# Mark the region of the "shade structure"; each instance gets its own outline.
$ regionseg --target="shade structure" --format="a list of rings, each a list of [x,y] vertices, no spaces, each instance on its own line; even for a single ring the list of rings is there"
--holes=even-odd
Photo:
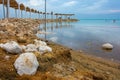
[[[33,12],[38,13],[38,11],[36,10]]]
[[[2,0],[0,0],[0,4],[2,4]]]
[[[26,7],[26,11],[29,12],[30,12],[30,8],[28,7]]]
[[[35,12],[35,10],[33,9],[31,9],[31,12]]]
[[[18,9],[18,3],[14,0],[10,0],[10,7],[17,9]]]
[[[56,19],[58,19],[58,15],[60,14],[56,13],[53,15],[56,15]]]
[[[14,8],[15,10],[15,14],[17,18],[17,9],[19,9],[18,4],[16,1],[17,0],[10,0],[10,7]]]
[[[25,8],[24,4],[20,4],[20,10],[25,10]]]

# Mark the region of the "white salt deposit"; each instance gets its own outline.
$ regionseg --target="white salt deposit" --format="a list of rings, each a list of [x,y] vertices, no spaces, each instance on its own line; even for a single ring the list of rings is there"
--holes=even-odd
[[[37,46],[36,47],[42,46],[46,46],[47,45],[44,41],[38,40],[35,39],[34,42],[36,43],[33,43]]]
[[[42,53],[48,52],[52,52],[52,48],[51,48],[48,46],[40,46],[39,48],[38,46],[38,51]]]
[[[24,74],[29,75],[34,75],[36,72],[39,65],[39,64],[36,57],[33,53],[24,53],[20,55],[16,60],[14,64],[15,68],[17,71],[17,72],[20,76]]]
[[[32,52],[37,51],[37,49],[35,45],[33,44],[28,44],[26,47],[25,51],[28,52]]]
[[[4,44],[0,44],[0,47],[4,49],[5,50],[10,53],[14,53],[19,54],[17,53],[22,53],[22,49],[17,42],[13,41],[9,41],[11,42],[8,42]]]

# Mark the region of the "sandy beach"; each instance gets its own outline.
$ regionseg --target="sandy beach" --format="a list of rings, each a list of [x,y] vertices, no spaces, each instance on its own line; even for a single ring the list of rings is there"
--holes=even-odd
[[[50,41],[38,38],[35,34],[37,33],[38,27],[40,24],[44,23],[44,21],[36,19],[3,19],[5,20],[0,20],[0,44],[3,43],[5,43],[9,41],[14,41],[21,45],[33,44],[35,39],[43,41],[47,43],[47,45],[51,47],[52,48],[52,52],[45,52],[44,54],[40,54],[36,52],[33,52],[36,56],[39,63],[39,66],[35,75],[21,75],[23,76],[18,75],[16,70],[13,64],[20,54],[11,54],[4,50],[5,49],[0,48],[0,80],[120,80],[120,63],[114,62],[100,58],[85,54],[84,52],[80,51],[76,51],[72,49],[66,47],[52,42]],[[10,57],[6,59],[6,56],[8,56]],[[51,22],[51,20],[48,20],[48,22]]]

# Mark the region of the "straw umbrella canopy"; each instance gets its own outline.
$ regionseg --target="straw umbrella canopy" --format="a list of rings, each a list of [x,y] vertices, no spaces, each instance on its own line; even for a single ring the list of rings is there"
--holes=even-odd
[[[24,4],[21,3],[20,5],[21,15],[21,19],[23,16],[22,11],[26,9],[25,8]]]
[[[34,13],[38,13],[37,9],[36,11],[35,9]]]
[[[25,10],[25,8],[24,4],[20,4],[20,10]]]
[[[30,12],[30,8],[28,7],[26,7],[26,11],[29,12]]]
[[[35,10],[33,9],[31,9],[31,12],[35,12]]]
[[[0,0],[0,4],[2,4],[2,0]]]
[[[7,5],[7,0],[4,0],[4,5]],[[3,2],[2,0],[0,2],[2,1]],[[2,4],[3,4],[3,3],[2,2]]]
[[[17,9],[18,9],[18,3],[14,0],[10,0],[10,7]]]

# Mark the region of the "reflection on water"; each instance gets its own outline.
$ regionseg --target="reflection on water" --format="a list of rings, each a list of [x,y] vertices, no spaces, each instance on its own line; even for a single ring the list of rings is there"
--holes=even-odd
[[[81,20],[80,22],[76,22],[70,23],[71,22],[54,23],[48,23],[47,26],[47,32],[51,32],[53,34],[48,34],[46,35],[47,39],[60,44],[64,44],[63,45],[73,49],[80,50],[82,50],[87,53],[90,54],[100,57],[108,58],[113,60],[118,60],[120,61],[120,43],[120,36],[119,38],[120,30],[120,21],[118,20],[86,20]],[[114,47],[114,49],[110,52],[103,51],[101,48],[102,44],[106,43],[107,42],[111,43]],[[45,31],[45,29],[44,24],[39,26],[40,31]],[[46,37],[45,36],[45,34],[39,34],[38,36],[42,38]]]
[[[54,29],[67,28],[67,27],[70,28],[72,27],[72,24],[69,22],[58,22],[60,23],[56,22],[57,23],[50,22],[52,23],[47,23],[47,31],[54,31]],[[45,31],[45,27],[44,24],[41,24],[39,27],[40,32],[41,31]]]

